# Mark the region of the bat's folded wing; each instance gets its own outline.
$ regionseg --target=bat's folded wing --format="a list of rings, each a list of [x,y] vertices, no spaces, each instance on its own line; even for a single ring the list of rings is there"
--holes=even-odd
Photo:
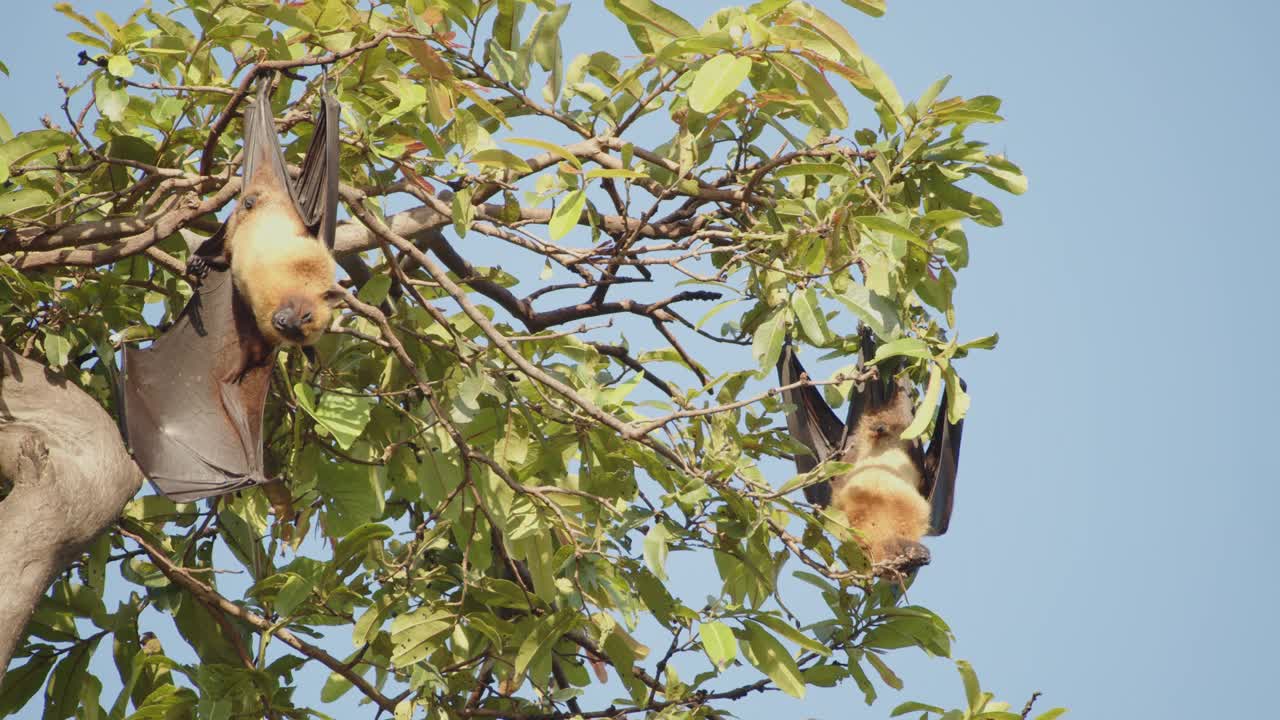
[[[123,358],[123,413],[128,444],[142,471],[159,491],[179,503],[221,494],[265,482],[261,452],[262,414],[270,372],[270,364],[258,363],[244,370],[243,337],[252,337],[252,328],[238,327],[253,321],[235,307],[230,271],[211,270],[173,325],[147,349],[126,349]]]
[[[931,506],[929,535],[942,535],[947,531],[953,507],[963,426],[963,419],[956,423],[949,423],[947,415],[948,393],[944,391],[935,421],[933,434],[928,447],[924,452],[924,492]]]
[[[805,385],[782,391],[783,399],[795,408],[786,414],[788,430],[792,437],[810,450],[810,454],[796,454],[795,459],[798,472],[808,472],[833,455],[843,442],[845,427],[828,405],[815,387]],[[800,381],[805,371],[797,358],[791,345],[787,344],[784,348],[778,364],[779,381],[783,386],[792,385]],[[824,506],[830,504],[832,490],[829,481],[804,487],[806,499],[816,504]]]
[[[336,215],[339,198],[339,155],[340,149],[339,126],[340,104],[326,92],[321,92],[320,108],[316,117],[313,135],[302,162],[299,177],[293,185],[295,203],[305,223],[331,251],[334,245],[337,221]]]

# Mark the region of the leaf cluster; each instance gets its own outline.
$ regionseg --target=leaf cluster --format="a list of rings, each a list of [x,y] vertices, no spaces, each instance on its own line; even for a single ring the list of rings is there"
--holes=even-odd
[[[326,669],[322,704],[350,696],[398,717],[711,717],[754,693],[852,684],[870,704],[881,686],[902,688],[886,657],[904,647],[949,657],[952,633],[934,612],[900,602],[901,583],[874,582],[854,530],[783,490],[816,480],[764,477],[799,447],[786,436],[778,397],[766,383],[786,338],[849,357],[863,322],[884,340],[877,358],[900,357],[929,400],[947,386],[954,420],[969,404],[952,362],[997,339],[958,340],[954,288],[969,259],[968,225],[999,226],[1000,210],[972,189],[976,180],[1015,194],[1026,188],[1019,168],[968,135],[973,124],[1000,122],[996,97],[944,97],[946,78],[910,102],[837,21],[809,2],[773,0],[715,12],[699,26],[649,0],[604,0],[636,47],[564,56],[573,11],[550,0],[317,0],[186,0],[167,12],[147,5],[122,20],[59,3],[87,60],[56,124],[15,135],[0,121],[0,339],[64,372],[112,410],[119,348],[149,339],[191,296],[180,270],[192,244],[213,231],[236,190],[239,116],[250,84],[276,69],[279,126],[291,162],[310,139],[313,98],[326,83],[343,103],[342,194],[349,216],[336,249],[353,301],[319,345],[318,367],[292,352],[279,355],[266,422],[268,470],[286,480],[287,498],[251,490],[201,508],[146,495],[60,579],[31,622],[30,637],[0,690],[0,713],[23,707],[44,688],[46,717],[295,717],[323,713],[296,697],[301,670]],[[87,668],[107,637],[123,690],[111,699]],[[818,381],[838,405],[848,380]],[[820,614],[792,612],[795,597],[814,598]],[[880,0],[848,3],[878,16]],[[967,717],[996,717],[971,700]],[[928,432],[927,410],[910,431]],[[850,110],[848,89],[867,102]]]

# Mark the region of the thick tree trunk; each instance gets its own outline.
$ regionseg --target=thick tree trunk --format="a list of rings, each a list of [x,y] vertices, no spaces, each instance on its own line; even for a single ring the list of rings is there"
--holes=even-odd
[[[38,363],[24,358],[0,345],[0,482],[10,490],[0,503],[0,653],[0,680],[4,675],[14,651],[24,635],[26,623],[53,579],[95,538],[118,518],[125,504],[139,489],[143,476],[126,449],[115,423],[99,404],[72,383]]]

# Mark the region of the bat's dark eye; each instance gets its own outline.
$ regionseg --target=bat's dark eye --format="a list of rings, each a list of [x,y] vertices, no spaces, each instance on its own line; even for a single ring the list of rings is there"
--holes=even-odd
[[[303,313],[301,317],[301,322],[305,324],[311,322],[313,318],[313,314],[309,311]]]
[[[249,210],[253,209],[256,204],[256,196],[251,195],[246,197],[245,197],[242,204],[243,204],[244,209]]]

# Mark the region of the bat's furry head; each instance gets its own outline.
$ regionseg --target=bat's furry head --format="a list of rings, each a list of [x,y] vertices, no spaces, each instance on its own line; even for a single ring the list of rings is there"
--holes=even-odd
[[[228,227],[232,272],[237,287],[248,302],[260,331],[270,344],[312,345],[319,339],[331,322],[333,307],[341,300],[343,293],[335,287],[336,263],[327,249],[307,229],[293,207],[291,198],[285,192],[251,189],[244,196],[234,212]]]
[[[897,553],[903,541],[919,541],[929,529],[929,504],[920,494],[889,473],[873,470],[842,487],[833,504],[846,515],[850,525],[861,532],[873,563],[890,559]]]

